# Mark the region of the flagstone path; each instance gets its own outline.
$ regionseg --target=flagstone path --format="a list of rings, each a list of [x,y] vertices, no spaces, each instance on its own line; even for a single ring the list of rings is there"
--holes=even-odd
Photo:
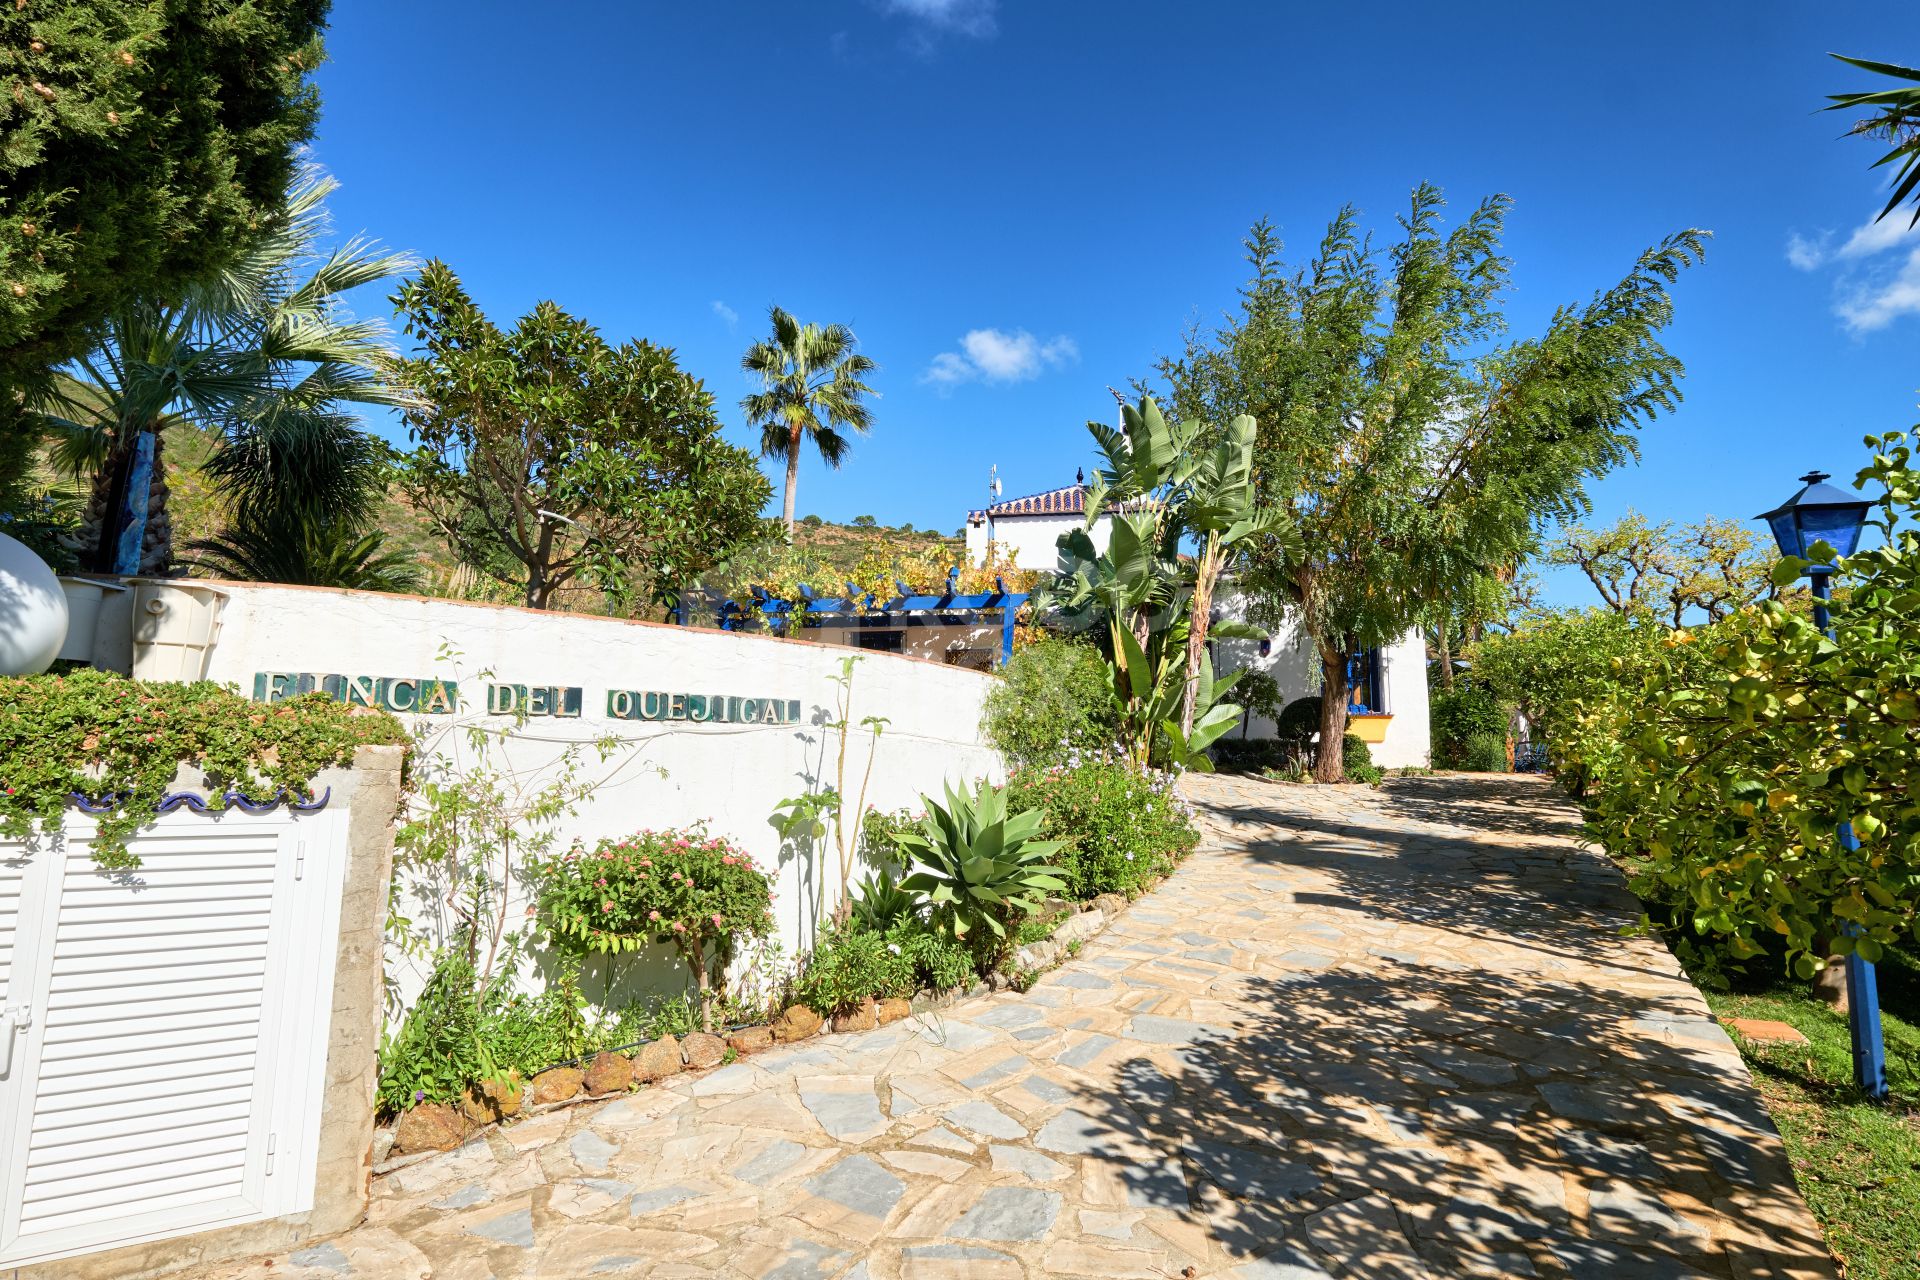
[[[1617,932],[1638,913],[1614,869],[1572,840],[1573,810],[1535,778],[1460,776],[1395,780],[1381,791],[1191,777],[1211,838],[1179,872],[1028,994],[985,997],[865,1034],[825,1037],[603,1104],[550,1112],[377,1180],[366,1226],[293,1255],[212,1269],[208,1279],[746,1277],[755,1280],[1008,1280],[1044,1276],[1387,1280],[1450,1276],[1572,1276],[1600,1280],[1834,1276],[1779,1142],[1736,1052],[1662,946]]]

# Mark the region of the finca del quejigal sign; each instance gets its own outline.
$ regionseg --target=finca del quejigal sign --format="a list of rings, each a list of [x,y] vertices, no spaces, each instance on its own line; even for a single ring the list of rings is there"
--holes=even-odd
[[[316,691],[337,702],[382,709],[401,714],[452,715],[463,709],[458,681],[426,676],[380,676],[330,673],[257,672],[254,679],[253,700],[271,704]],[[801,722],[801,705],[799,700],[709,693],[610,688],[605,695],[605,714],[609,719],[783,726]],[[484,704],[488,714],[578,719],[586,704],[582,686],[488,683]]]

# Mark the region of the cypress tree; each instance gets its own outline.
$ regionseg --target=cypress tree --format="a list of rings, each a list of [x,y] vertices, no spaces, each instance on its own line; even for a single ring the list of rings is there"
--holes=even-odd
[[[101,319],[135,299],[174,302],[186,285],[233,262],[262,224],[278,217],[300,144],[312,137],[320,102],[309,77],[322,59],[326,0],[0,0],[0,484],[19,474],[18,459],[30,442],[18,418],[20,399],[59,365],[81,354]]]

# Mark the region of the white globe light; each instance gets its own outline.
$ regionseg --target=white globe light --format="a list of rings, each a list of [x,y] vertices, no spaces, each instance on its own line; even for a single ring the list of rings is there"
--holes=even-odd
[[[0,533],[0,676],[37,674],[46,670],[59,652],[67,633],[68,613],[65,595],[54,572],[37,554],[12,537]]]

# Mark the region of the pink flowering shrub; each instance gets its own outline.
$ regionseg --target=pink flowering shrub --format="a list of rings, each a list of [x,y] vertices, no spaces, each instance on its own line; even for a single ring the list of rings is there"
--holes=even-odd
[[[578,844],[540,866],[539,920],[552,944],[577,955],[635,952],[650,942],[671,943],[693,971],[710,1029],[712,980],[741,938],[763,935],[772,929],[771,882],[745,852],[697,827],[684,830],[643,831],[628,837],[603,840],[590,850]]]

